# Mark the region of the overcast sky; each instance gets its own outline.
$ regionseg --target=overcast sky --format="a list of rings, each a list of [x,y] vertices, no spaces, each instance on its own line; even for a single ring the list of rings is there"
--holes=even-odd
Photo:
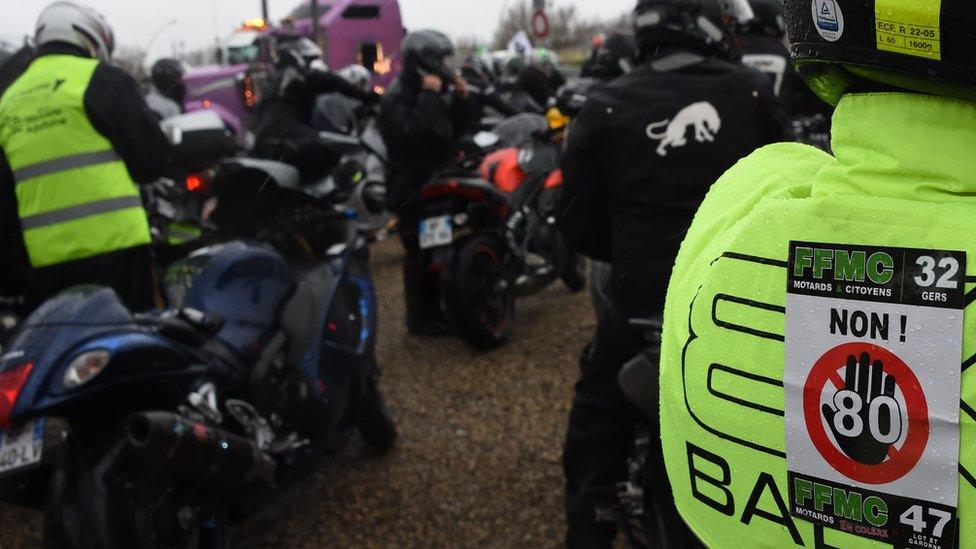
[[[242,20],[260,15],[260,0],[77,0],[101,11],[113,26],[119,44],[146,48],[158,33],[149,53],[149,60],[168,54],[173,46],[182,42],[188,50],[213,44],[215,35],[226,37]],[[475,36],[486,40],[491,37],[504,6],[521,0],[399,0],[407,29],[438,28],[455,37]],[[8,5],[0,22],[0,39],[19,40],[23,35],[31,33],[37,16],[49,0],[1,0]],[[587,16],[614,17],[636,5],[634,0],[556,0],[562,4],[574,3]],[[268,0],[272,20],[284,16],[298,4],[300,0]]]

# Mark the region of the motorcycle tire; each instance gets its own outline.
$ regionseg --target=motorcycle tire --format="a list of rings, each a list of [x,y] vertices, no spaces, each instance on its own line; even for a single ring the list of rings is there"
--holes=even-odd
[[[462,244],[453,264],[442,273],[442,297],[448,318],[462,339],[479,350],[491,350],[503,344],[509,337],[515,313],[515,289],[510,286],[502,288],[500,282],[505,280],[502,245],[493,237],[486,235],[476,235]]]
[[[55,470],[49,483],[48,500],[43,519],[44,543],[45,548],[100,549],[126,549],[133,547],[160,549],[226,549],[230,547],[230,524],[227,513],[223,509],[212,513],[196,527],[172,536],[172,528],[167,534],[159,527],[160,506],[153,498],[167,499],[170,491],[151,493],[148,471],[142,470],[125,441],[107,445],[93,443],[73,451],[65,463]],[[167,523],[170,528],[179,521],[173,515]],[[115,464],[122,464],[122,469],[116,469]]]
[[[375,379],[371,379],[368,383],[363,399],[359,420],[357,425],[361,435],[367,444],[377,453],[382,455],[388,453],[394,448],[398,435],[397,429],[384,397],[380,391]]]

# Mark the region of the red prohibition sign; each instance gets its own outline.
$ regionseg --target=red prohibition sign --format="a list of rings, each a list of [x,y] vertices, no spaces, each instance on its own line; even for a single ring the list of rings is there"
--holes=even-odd
[[[857,342],[843,344],[826,352],[813,366],[804,387],[803,406],[806,426],[812,442],[831,467],[846,477],[865,484],[886,484],[902,478],[914,468],[924,452],[929,437],[929,425],[927,403],[920,383],[910,368],[898,357],[883,347],[868,343]],[[830,382],[840,389],[844,384],[837,371],[846,365],[848,355],[858,356],[864,352],[883,362],[885,372],[893,376],[905,399],[908,416],[908,435],[900,448],[891,447],[886,460],[876,465],[867,465],[851,459],[835,446],[826,432],[821,420],[820,399],[826,383]]]
[[[531,27],[536,37],[541,38],[546,38],[548,35],[550,30],[550,26],[548,18],[544,11],[540,10],[536,10],[533,14],[531,21]]]

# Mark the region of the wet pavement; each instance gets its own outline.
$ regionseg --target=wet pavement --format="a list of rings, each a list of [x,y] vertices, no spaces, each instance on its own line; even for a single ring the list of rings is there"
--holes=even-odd
[[[373,266],[380,302],[379,360],[384,370],[382,386],[401,431],[398,446],[390,455],[378,457],[363,453],[326,468],[278,496],[268,506],[233,531],[234,546],[249,548],[352,547],[396,546],[417,547],[557,547],[563,534],[561,448],[578,357],[595,324],[587,292],[572,295],[558,282],[538,295],[520,300],[512,339],[504,347],[488,353],[476,352],[455,338],[418,338],[407,336],[404,326],[399,244],[393,239],[374,246]],[[0,506],[0,547],[4,549],[39,545],[39,515]]]

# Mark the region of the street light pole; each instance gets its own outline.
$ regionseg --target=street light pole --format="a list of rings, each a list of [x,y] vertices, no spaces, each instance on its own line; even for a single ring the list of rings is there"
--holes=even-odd
[[[311,12],[310,11],[311,21],[311,25],[312,39],[317,45],[321,46],[319,42],[319,27],[318,4],[318,0],[310,0]]]
[[[261,1],[262,9],[262,18],[264,21],[268,21],[268,4],[267,0],[263,0]]]
[[[149,54],[150,50],[155,42],[161,35],[165,30],[177,23],[177,19],[172,19],[161,26],[152,36],[148,42],[144,50],[147,56]]]

